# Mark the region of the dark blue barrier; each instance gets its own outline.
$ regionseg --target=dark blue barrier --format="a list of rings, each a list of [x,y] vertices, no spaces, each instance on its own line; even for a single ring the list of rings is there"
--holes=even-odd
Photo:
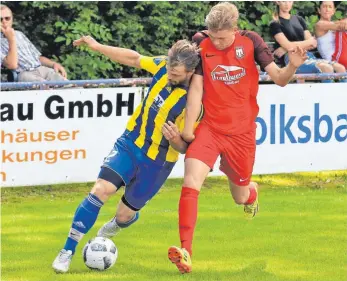
[[[153,78],[121,78],[119,79],[107,79],[85,80],[77,80],[55,81],[33,82],[8,82],[0,83],[0,89],[3,90],[29,89],[44,89],[48,87],[51,88],[71,88],[80,87],[91,88],[107,86],[110,87],[146,85],[149,85]]]

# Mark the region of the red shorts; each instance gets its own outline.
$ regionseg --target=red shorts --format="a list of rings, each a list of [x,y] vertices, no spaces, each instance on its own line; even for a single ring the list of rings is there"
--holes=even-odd
[[[188,148],[185,158],[193,158],[202,161],[212,169],[218,157],[221,156],[220,170],[226,174],[229,179],[236,185],[241,186],[245,186],[249,184],[251,177],[255,160],[256,144],[256,133],[255,129],[247,133],[233,136],[224,135],[211,130],[210,126],[205,123],[200,123],[195,132],[195,139]]]

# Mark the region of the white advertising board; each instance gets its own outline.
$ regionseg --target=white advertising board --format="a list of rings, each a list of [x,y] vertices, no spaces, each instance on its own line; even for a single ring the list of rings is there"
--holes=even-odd
[[[142,88],[100,88],[98,89],[74,89],[39,91],[23,91],[1,92],[1,153],[0,157],[2,186],[38,185],[60,183],[93,181],[97,176],[104,157],[109,153],[115,141],[123,132],[127,121],[141,101]]]
[[[116,139],[124,130],[127,120],[141,100],[142,88],[113,88],[111,89],[74,89],[68,90],[1,92],[1,165],[0,178],[3,186],[14,186],[95,181],[103,158],[107,155]],[[257,120],[257,153],[254,174],[283,173],[301,171],[314,171],[340,169],[347,169],[347,83],[324,84],[319,83],[291,84],[282,88],[275,85],[260,85],[258,100],[260,111]],[[184,165],[182,156],[170,176],[175,177],[182,177]],[[214,171],[209,175],[222,175],[217,161]]]
[[[258,94],[258,102],[260,109],[257,121],[257,150],[254,170],[254,174],[288,173],[301,171],[342,170],[347,169],[347,83],[336,83],[332,84],[318,83],[312,84],[306,83],[304,84],[290,84],[282,88],[276,85],[261,85]],[[177,177],[183,175],[184,162],[179,161],[171,175]],[[216,162],[214,170],[210,175],[224,175],[219,170],[219,161]]]

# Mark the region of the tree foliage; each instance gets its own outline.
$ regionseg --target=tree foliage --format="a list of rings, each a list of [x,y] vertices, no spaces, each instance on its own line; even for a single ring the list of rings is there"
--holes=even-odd
[[[189,39],[196,31],[204,29],[204,19],[210,8],[218,2],[179,1],[175,2],[157,1],[115,1],[85,2],[44,1],[42,2],[3,2],[11,8],[14,14],[15,29],[23,31],[44,55],[60,62],[68,71],[69,79],[88,79],[144,76],[143,72],[114,63],[101,55],[84,48],[74,48],[71,42],[83,35],[91,35],[101,43],[133,49],[144,55],[161,55],[167,53],[168,48],[177,40],[184,38]],[[261,1],[239,1],[235,2],[240,12],[239,28],[256,31],[267,41],[273,41],[269,33],[269,24],[272,19],[272,14],[275,9],[273,2]],[[300,2],[294,4],[293,13],[299,14],[305,18],[311,31],[318,20],[317,9],[317,2],[308,1]],[[347,2],[343,1],[338,7],[336,18],[346,17]]]

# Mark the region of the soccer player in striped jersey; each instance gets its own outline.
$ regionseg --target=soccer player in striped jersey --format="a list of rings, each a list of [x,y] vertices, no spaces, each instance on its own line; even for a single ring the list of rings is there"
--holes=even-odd
[[[91,49],[101,53],[116,62],[130,66],[144,69],[154,76],[147,95],[128,122],[126,129],[122,136],[117,139],[112,150],[105,159],[95,184],[88,196],[83,200],[76,210],[70,230],[65,245],[52,264],[55,271],[63,273],[68,271],[77,244],[92,227],[96,220],[100,209],[106,201],[122,187],[125,186],[125,192],[120,201],[114,218],[105,224],[98,232],[98,236],[111,238],[123,228],[129,227],[139,219],[139,212],[145,205],[159,190],[168,177],[178,158],[179,153],[185,153],[188,144],[181,138],[180,132],[184,127],[188,85],[199,61],[198,48],[186,40],[181,40],[174,44],[169,51],[168,56],[156,57],[143,56],[132,50],[102,45],[89,36],[84,36],[74,42],[75,46],[86,45]]]

